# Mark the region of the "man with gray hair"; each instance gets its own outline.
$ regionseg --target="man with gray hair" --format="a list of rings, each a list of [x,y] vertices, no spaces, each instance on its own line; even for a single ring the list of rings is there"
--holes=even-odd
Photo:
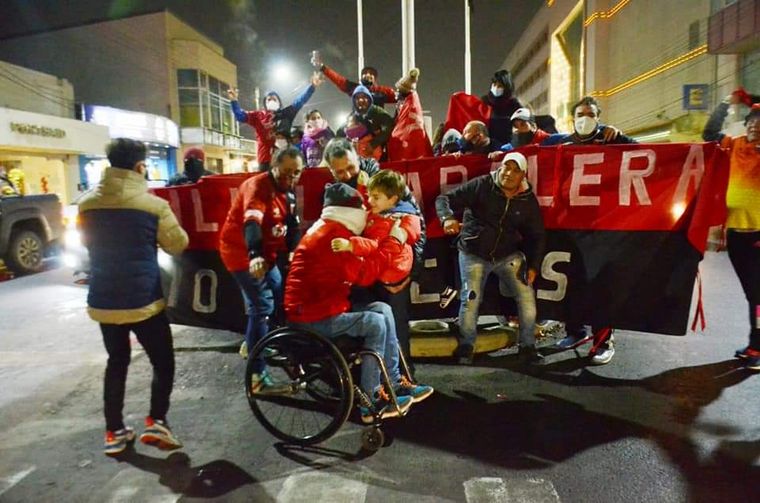
[[[532,286],[543,258],[545,243],[545,229],[537,199],[526,179],[527,161],[522,154],[515,152],[506,154],[498,171],[475,178],[436,198],[436,211],[445,234],[452,236],[458,235],[459,263],[462,284],[460,296],[459,325],[461,340],[454,353],[460,364],[472,364],[477,331],[477,319],[486,281],[491,272],[498,276],[502,285],[513,295],[517,304],[520,328],[519,339],[519,357],[524,363],[541,364],[542,358],[535,346],[536,302]],[[463,212],[463,223],[455,216],[455,212]]]

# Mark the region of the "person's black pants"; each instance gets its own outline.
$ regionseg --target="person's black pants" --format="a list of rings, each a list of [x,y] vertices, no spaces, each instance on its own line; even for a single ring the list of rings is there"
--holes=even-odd
[[[730,260],[742,286],[746,298],[749,304],[749,315],[750,325],[749,348],[760,351],[760,232],[738,232],[729,228],[727,235],[727,247]]]
[[[124,428],[122,412],[124,401],[126,379],[131,357],[130,332],[134,332],[138,340],[143,347],[153,367],[153,377],[151,387],[151,397],[150,416],[154,419],[165,420],[169,405],[175,370],[172,336],[166,313],[162,312],[150,318],[137,323],[119,325],[101,323],[100,326],[105,347],[109,356],[106,368],[104,382],[104,410],[107,430],[114,431]]]

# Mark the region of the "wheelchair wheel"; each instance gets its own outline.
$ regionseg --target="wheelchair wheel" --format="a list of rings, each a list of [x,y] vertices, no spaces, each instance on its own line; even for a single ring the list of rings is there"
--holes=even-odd
[[[254,347],[247,365],[245,378],[246,394],[253,414],[268,431],[281,440],[301,445],[315,444],[325,440],[334,434],[347,419],[353,405],[353,385],[350,372],[343,356],[329,340],[317,334],[298,329],[281,329],[269,334]],[[256,390],[252,389],[254,363],[258,360],[264,360],[270,381]]]
[[[365,451],[372,452],[376,452],[383,445],[385,438],[382,430],[375,426],[364,428],[361,435],[362,447]]]

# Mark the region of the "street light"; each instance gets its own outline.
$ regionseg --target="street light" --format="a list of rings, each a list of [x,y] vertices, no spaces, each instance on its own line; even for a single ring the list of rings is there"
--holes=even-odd
[[[285,83],[292,82],[293,71],[291,65],[286,62],[279,62],[273,67],[272,74],[272,79],[277,83]]]

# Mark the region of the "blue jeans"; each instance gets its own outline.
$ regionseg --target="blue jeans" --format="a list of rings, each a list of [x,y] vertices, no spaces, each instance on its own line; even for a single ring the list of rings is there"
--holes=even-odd
[[[274,312],[276,304],[281,304],[282,292],[282,279],[279,269],[274,265],[261,280],[253,278],[248,271],[235,271],[231,273],[240,287],[248,316],[248,321],[245,334],[245,341],[250,354],[255,344],[263,338],[269,331],[269,320]],[[254,372],[261,372],[264,368],[264,361],[260,360],[254,366]]]
[[[314,322],[302,323],[290,323],[294,327],[299,327],[313,331],[328,338],[332,338],[342,335],[364,339],[363,346],[367,349],[374,351],[382,358],[387,368],[392,383],[397,383],[400,379],[398,345],[393,314],[390,306],[381,302],[373,302],[365,305],[355,305],[352,311]],[[377,361],[370,357],[364,357],[362,361],[361,376],[361,387],[371,396],[380,386],[380,371]]]
[[[488,261],[459,250],[459,264],[462,283],[460,294],[459,327],[462,338],[462,344],[475,345],[477,333],[477,322],[485,284],[489,274],[494,273],[499,277],[501,294],[507,294],[515,299],[518,309],[518,314],[520,327],[519,342],[520,346],[535,346],[536,302],[532,286],[526,284],[518,277],[518,273],[523,265],[525,258],[523,254],[518,252],[495,262]]]

